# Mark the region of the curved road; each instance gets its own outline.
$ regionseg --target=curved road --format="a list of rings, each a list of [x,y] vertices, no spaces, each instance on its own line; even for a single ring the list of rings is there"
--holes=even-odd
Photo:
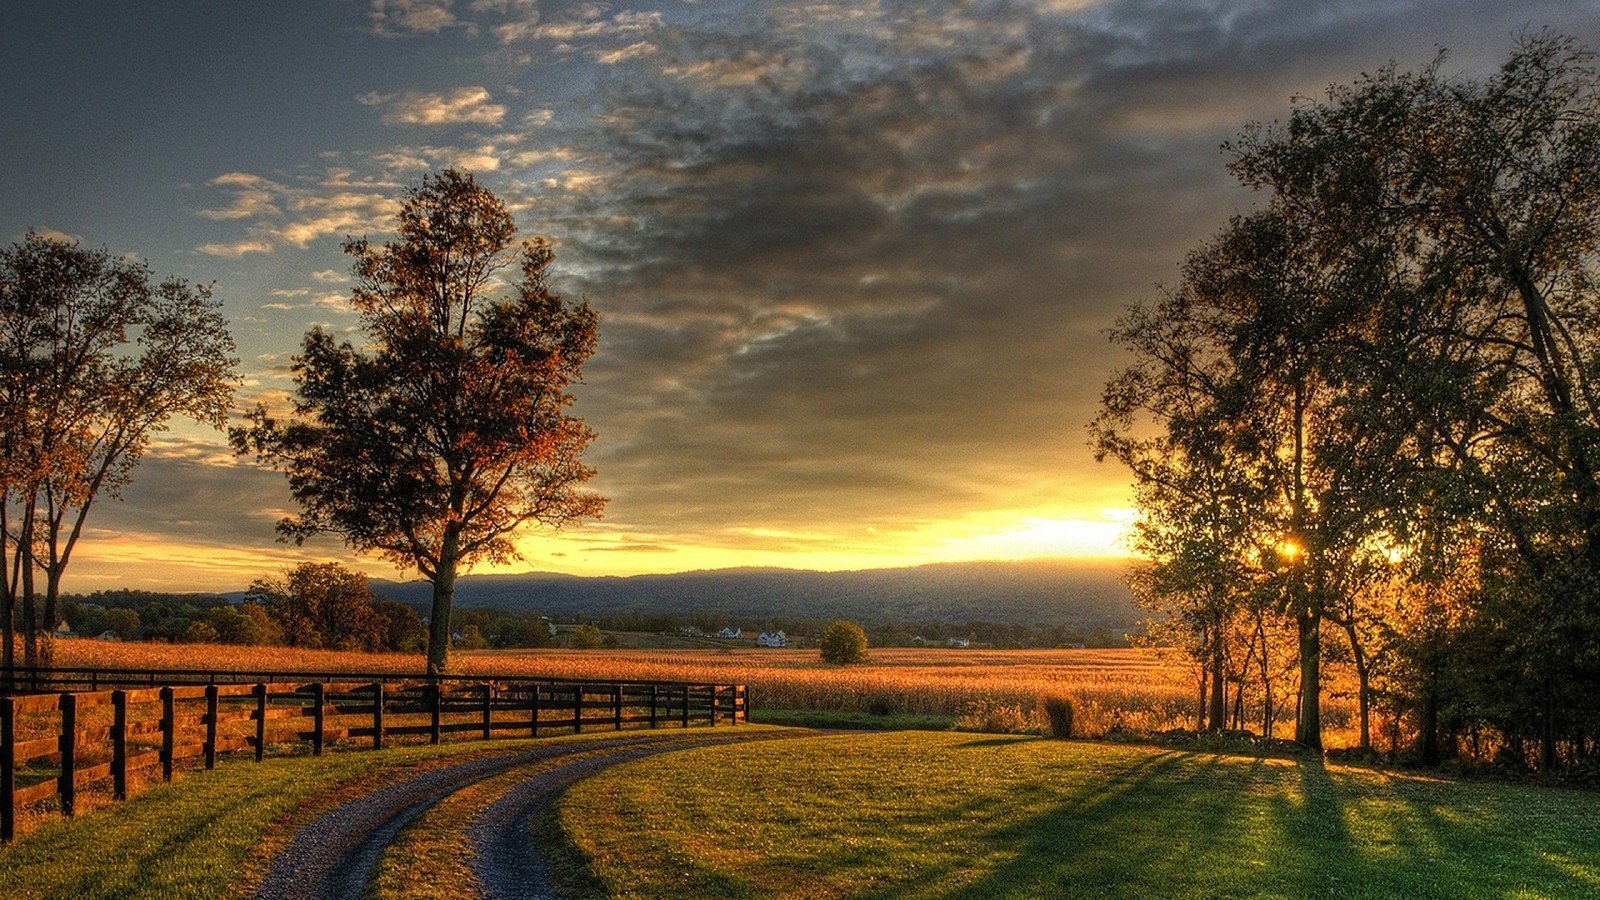
[[[572,742],[477,758],[434,770],[378,789],[329,811],[296,833],[289,845],[274,859],[255,896],[261,900],[338,900],[361,897],[372,879],[384,851],[404,827],[440,800],[473,784],[520,767],[582,753],[583,757],[549,768],[520,783],[493,802],[468,824],[465,831],[476,853],[468,863],[481,884],[486,898],[555,898],[542,860],[528,838],[527,826],[533,815],[570,785],[605,768],[653,754],[743,740],[793,736],[797,732],[744,734],[721,729],[688,738],[681,732],[654,732],[645,737]]]

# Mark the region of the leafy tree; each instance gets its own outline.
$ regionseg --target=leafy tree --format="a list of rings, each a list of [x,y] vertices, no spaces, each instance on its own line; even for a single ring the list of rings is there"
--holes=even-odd
[[[1134,529],[1135,549],[1146,562],[1136,567],[1130,580],[1136,602],[1156,615],[1146,626],[1166,641],[1180,645],[1200,669],[1204,728],[1222,730],[1227,718],[1226,685],[1230,657],[1241,656],[1235,627],[1257,580],[1260,489],[1239,476],[1247,469],[1237,457],[1234,365],[1225,352],[1223,331],[1198,294],[1186,286],[1151,305],[1129,309],[1111,336],[1134,352],[1135,361],[1108,382],[1091,433],[1097,459],[1114,458],[1133,471],[1139,516]],[[1265,682],[1264,733],[1270,733],[1273,711],[1271,685]],[[1201,256],[1190,260],[1191,274]]]
[[[1300,691],[1296,740],[1316,746],[1324,626],[1343,631],[1360,682],[1362,744],[1368,744],[1371,679],[1413,697],[1424,757],[1436,758],[1443,733],[1489,726],[1511,758],[1536,739],[1541,768],[1584,756],[1600,725],[1600,479],[1600,356],[1595,273],[1600,270],[1600,86],[1590,52],[1561,37],[1543,34],[1524,38],[1497,75],[1480,81],[1443,77],[1438,63],[1416,74],[1389,68],[1297,106],[1287,124],[1248,131],[1235,145],[1234,174],[1269,197],[1189,257],[1181,286],[1157,306],[1133,310],[1116,334],[1135,351],[1136,363],[1111,382],[1096,430],[1096,449],[1133,469],[1143,518],[1138,535],[1150,560],[1135,584],[1167,613],[1166,628],[1203,656],[1208,626],[1242,603],[1267,625],[1251,596],[1275,598],[1268,612],[1295,625]],[[1218,552],[1218,536],[1255,537],[1258,552]]]
[[[105,617],[108,624],[108,629],[114,631],[121,640],[128,641],[136,639],[140,635],[141,621],[139,613],[133,609],[118,607],[114,607],[106,610]]]
[[[381,638],[381,649],[404,651],[420,649],[426,646],[427,634],[426,628],[417,613],[408,606],[393,600],[381,598],[375,601],[373,608]]]
[[[402,566],[414,566],[434,585],[427,662],[430,673],[446,668],[457,570],[481,560],[500,562],[517,557],[513,536],[531,522],[557,527],[599,515],[605,501],[582,487],[594,472],[580,461],[593,433],[565,410],[573,399],[567,391],[596,345],[597,319],[586,303],[568,305],[544,280],[554,252],[543,238],[513,246],[514,222],[501,201],[467,174],[449,168],[408,191],[399,215],[398,240],[375,248],[365,239],[346,241],[358,282],[352,296],[368,347],[338,342],[322,328],[309,331],[294,370],[298,384],[293,419],[281,423],[260,407],[231,437],[237,452],[254,452],[285,473],[303,514],[280,522],[280,533],[298,541],[321,532],[337,533],[358,550],[376,552]],[[495,299],[500,272],[517,262],[521,275],[508,297]]]
[[[1325,102],[1303,102],[1284,126],[1257,130],[1240,141],[1236,173],[1310,221],[1322,263],[1363,287],[1374,319],[1386,325],[1366,354],[1375,409],[1368,423],[1411,432],[1403,446],[1428,484],[1413,500],[1414,537],[1425,544],[1430,533],[1462,539],[1477,586],[1461,586],[1457,598],[1474,606],[1457,636],[1498,650],[1483,657],[1472,682],[1474,716],[1496,728],[1513,744],[1536,737],[1542,768],[1557,764],[1557,744],[1567,740],[1575,758],[1600,725],[1600,653],[1600,482],[1600,391],[1593,382],[1600,356],[1595,276],[1600,269],[1600,82],[1591,52],[1568,39],[1547,33],[1524,37],[1497,74],[1479,81],[1446,77],[1439,62],[1416,74],[1388,69],[1331,92]],[[1451,666],[1463,674],[1473,668],[1458,658]],[[1374,266],[1376,246],[1390,254]]]
[[[259,603],[245,602],[238,607],[238,613],[250,622],[248,633],[250,638],[248,643],[255,645],[276,646],[284,643],[285,637],[283,628],[271,614],[267,607]]]
[[[593,625],[586,624],[575,627],[568,634],[568,640],[570,648],[586,650],[599,648],[602,644],[603,636],[599,628]]]
[[[308,563],[297,565],[283,579],[262,579],[253,583],[245,597],[247,603],[257,603],[265,607],[282,628],[286,643],[290,646],[320,649],[371,650],[382,649],[388,632],[387,624],[380,620],[375,605],[376,599],[363,574],[349,570],[337,563]]]
[[[867,658],[867,638],[863,629],[856,623],[845,620],[838,620],[831,623],[825,628],[820,643],[820,654],[823,661],[831,664],[842,665],[864,662]]]
[[[49,663],[49,643],[39,643],[40,622],[51,628],[57,619],[61,582],[94,502],[104,493],[115,497],[130,480],[151,439],[177,417],[221,428],[233,393],[234,344],[209,288],[172,279],[155,285],[146,265],[30,232],[21,243],[0,251],[0,558],[8,562],[3,584],[4,664],[12,664],[14,618],[19,606],[28,663]],[[36,571],[44,577],[43,607],[40,611]]]
[[[489,645],[477,625],[465,625],[462,630],[457,644],[461,649],[470,650],[478,650],[483,649]]]

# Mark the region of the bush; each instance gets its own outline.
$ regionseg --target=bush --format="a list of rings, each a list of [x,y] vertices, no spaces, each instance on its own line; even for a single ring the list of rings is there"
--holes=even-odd
[[[824,662],[840,665],[863,662],[867,659],[867,640],[864,630],[856,623],[844,620],[831,622],[826,628],[820,642],[821,658]]]
[[[568,640],[571,648],[583,650],[596,649],[601,646],[603,637],[599,628],[593,625],[579,625],[568,633]]]
[[[1048,695],[1040,695],[1038,706],[1040,711],[1048,723],[1050,735],[1057,738],[1071,738],[1073,734],[1074,719],[1076,711],[1076,703],[1071,697],[1064,695]]]
[[[954,725],[955,730],[997,734],[1040,734],[1043,730],[1038,713],[1021,705],[991,699],[974,701],[965,706]]]

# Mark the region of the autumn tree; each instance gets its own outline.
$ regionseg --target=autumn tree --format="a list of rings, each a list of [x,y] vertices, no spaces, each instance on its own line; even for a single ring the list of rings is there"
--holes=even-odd
[[[415,613],[398,603],[380,600],[369,587],[366,576],[336,563],[304,563],[294,567],[282,578],[256,580],[245,596],[246,605],[258,605],[268,611],[281,629],[284,642],[290,646],[320,649],[377,651],[402,648],[409,628],[421,627]]]
[[[1156,616],[1150,624],[1168,642],[1180,646],[1200,670],[1201,724],[1210,731],[1226,727],[1229,662],[1239,647],[1232,631],[1255,583],[1259,492],[1252,483],[1234,477],[1243,471],[1232,458],[1234,418],[1228,395],[1235,376],[1220,339],[1219,324],[1189,290],[1176,290],[1151,304],[1132,307],[1119,321],[1111,336],[1131,350],[1135,361],[1107,382],[1100,413],[1090,428],[1097,459],[1115,459],[1128,467],[1134,476],[1137,508],[1133,548],[1143,560],[1130,578],[1136,603]],[[1269,733],[1272,710],[1270,684],[1267,689],[1265,733]]]
[[[154,437],[177,417],[222,428],[234,389],[234,344],[210,289],[173,279],[156,284],[145,264],[32,233],[0,254],[0,543],[6,563],[4,594],[4,663],[11,666],[16,613],[20,612],[28,664],[50,663],[50,642],[39,637],[57,621],[61,583],[94,503],[102,496],[118,497]]]
[[[398,217],[398,239],[377,247],[360,238],[345,242],[357,282],[351,297],[367,344],[359,348],[318,327],[309,332],[293,369],[298,384],[292,417],[282,421],[260,407],[230,436],[238,453],[252,452],[285,473],[303,514],[279,522],[280,534],[297,542],[317,533],[339,534],[353,547],[416,569],[434,585],[426,666],[434,674],[446,669],[456,573],[478,561],[501,562],[517,557],[514,536],[531,523],[557,527],[599,515],[605,501],[583,487],[593,473],[580,459],[593,433],[566,409],[574,401],[568,390],[596,345],[598,320],[586,303],[566,303],[545,281],[554,254],[546,239],[514,243],[515,226],[503,203],[470,175],[449,168],[408,190]],[[514,284],[502,292],[501,277],[514,264],[520,270]]]

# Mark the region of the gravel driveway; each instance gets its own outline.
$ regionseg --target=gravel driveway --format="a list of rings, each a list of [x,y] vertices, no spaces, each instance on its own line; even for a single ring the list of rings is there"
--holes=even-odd
[[[464,826],[475,853],[467,862],[489,898],[556,898],[537,847],[528,838],[528,824],[533,815],[570,785],[605,768],[653,754],[743,740],[794,736],[797,732],[744,733],[721,729],[687,738],[682,732],[654,733],[643,737],[570,742],[476,758],[382,787],[331,810],[301,829],[271,864],[255,896],[264,900],[338,900],[361,897],[371,882],[383,852],[405,826],[442,799],[473,784],[522,767],[570,756],[581,757],[546,769],[513,787]]]

